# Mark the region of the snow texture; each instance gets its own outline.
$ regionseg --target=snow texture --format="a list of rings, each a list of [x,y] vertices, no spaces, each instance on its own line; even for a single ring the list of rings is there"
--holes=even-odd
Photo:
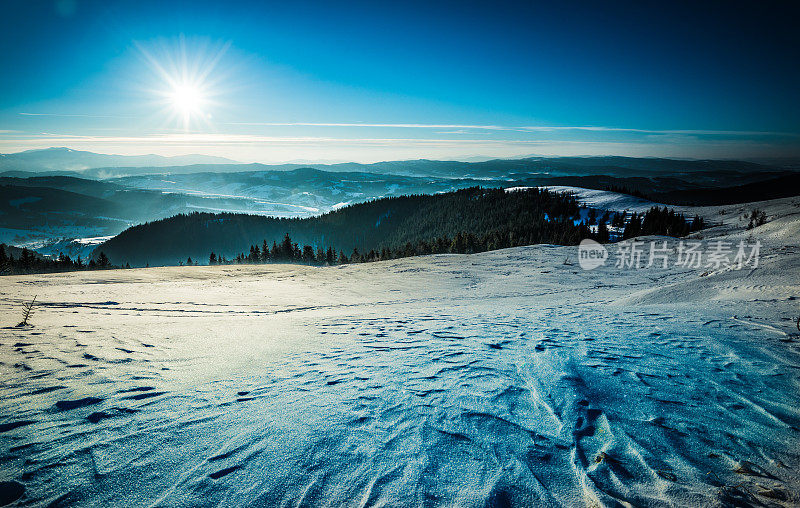
[[[439,255],[340,267],[268,266],[182,267],[0,277],[0,373],[0,480],[22,494],[19,505],[74,504],[84,506],[483,506],[584,505],[605,506],[798,505],[800,497],[800,341],[794,321],[800,312],[800,200],[794,198],[750,205],[688,209],[719,225],[694,237],[763,242],[760,264],[755,270],[658,269],[624,270],[610,265],[584,272],[576,265],[577,248],[541,245],[470,255]],[[15,328],[19,304],[38,296],[31,327]],[[743,215],[756,207],[767,211],[768,223],[748,231]]]

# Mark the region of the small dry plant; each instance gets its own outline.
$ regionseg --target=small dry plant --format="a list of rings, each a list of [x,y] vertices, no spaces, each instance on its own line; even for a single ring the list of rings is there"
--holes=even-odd
[[[33,312],[33,307],[34,307],[37,296],[35,296],[32,301],[28,303],[24,303],[22,306],[23,310],[23,320],[16,327],[24,327],[29,325],[28,321]]]

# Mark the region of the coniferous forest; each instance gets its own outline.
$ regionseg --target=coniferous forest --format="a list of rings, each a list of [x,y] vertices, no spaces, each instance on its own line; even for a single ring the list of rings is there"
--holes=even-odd
[[[436,253],[471,253],[539,243],[574,245],[587,237],[603,242],[633,236],[634,227],[642,234],[666,234],[681,236],[704,226],[699,218],[689,222],[683,215],[664,209],[654,208],[646,213],[627,217],[621,214],[598,217],[595,210],[582,220],[581,207],[573,196],[536,188],[511,191],[475,187],[436,195],[414,195],[386,198],[348,206],[317,217],[303,218],[279,218],[227,213],[218,214],[202,213],[183,214],[133,227],[98,247],[97,252],[104,252],[114,264],[135,266],[156,265],[287,262],[313,264],[332,264],[372,261]]]
[[[0,243],[0,275],[8,275],[32,273],[50,273],[72,271],[119,268],[121,267],[112,265],[105,253],[101,252],[94,258],[83,261],[79,256],[75,260],[63,254],[54,259],[38,255],[26,248],[21,249],[16,257],[6,245]]]
[[[349,206],[317,217],[303,218],[279,218],[227,213],[218,214],[202,213],[182,214],[130,228],[99,247],[90,260],[74,259],[62,254],[57,258],[43,257],[28,249],[17,250],[17,256],[0,244],[0,275],[117,268],[135,266],[214,264],[295,263],[326,265],[384,260],[419,255],[445,253],[472,253],[540,243],[575,245],[585,238],[592,238],[602,243],[646,235],[684,236],[705,226],[700,217],[690,220],[673,210],[655,207],[641,214],[608,213],[592,209],[583,210],[573,196],[536,188],[513,190],[475,188],[433,195],[411,195],[381,199]]]

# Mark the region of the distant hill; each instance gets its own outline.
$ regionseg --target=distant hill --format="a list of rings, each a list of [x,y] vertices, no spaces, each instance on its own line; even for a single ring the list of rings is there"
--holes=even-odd
[[[648,198],[658,202],[682,205],[723,205],[788,197],[800,195],[800,173],[784,175],[766,180],[729,187],[721,188],[712,187],[655,192],[648,193]]]
[[[486,161],[471,163],[452,161],[401,161],[367,164],[354,163],[310,166],[292,164],[272,166],[257,164],[206,164],[182,166],[131,168],[96,168],[80,172],[6,172],[22,176],[0,176],[0,242],[21,245],[34,245],[42,253],[55,255],[68,244],[64,239],[106,237],[119,233],[131,225],[195,211],[242,213],[283,217],[308,217],[365,201],[407,194],[436,194],[473,186],[498,187],[572,186],[632,194],[665,204],[726,204],[798,195],[798,172],[766,165],[732,161],[689,161],[616,157],[581,157],[559,158],[528,157],[523,159]],[[90,243],[80,241],[83,254]]]
[[[87,195],[100,198],[109,197],[114,193],[124,189],[124,187],[114,183],[80,178],[73,176],[35,176],[19,178],[20,177],[4,177],[0,176],[0,185],[7,185],[23,187],[44,187],[63,190]]]
[[[22,256],[23,248],[18,247],[9,245],[4,243],[0,243],[0,245],[8,256],[12,256],[18,259]],[[40,259],[44,258],[42,255],[34,251],[30,251],[34,256]]]
[[[17,153],[5,154],[0,154],[0,172],[14,171],[23,172],[82,171],[91,168],[108,167],[146,166],[153,167],[190,165],[191,164],[231,164],[236,162],[225,158],[202,155],[189,155],[168,157],[157,155],[129,156],[100,154],[91,152],[74,150],[68,148],[58,147],[38,150],[30,150]]]
[[[56,176],[20,179],[14,178],[0,178],[0,241],[19,244],[33,242],[45,246],[61,238],[81,238],[113,235],[136,223],[199,209],[222,210],[247,210],[255,204],[254,200],[231,197],[211,197],[128,188],[114,183],[68,177]],[[44,253],[58,254],[45,248]]]
[[[752,173],[767,171],[779,171],[783,168],[741,161],[715,160],[693,160],[654,158],[643,158],[608,156],[594,157],[533,157],[513,159],[496,159],[474,162],[419,160],[379,162],[371,164],[344,163],[325,166],[319,165],[308,165],[311,167],[333,171],[360,171],[374,173],[405,174],[415,176],[432,176],[465,178],[510,177],[532,174],[555,176],[600,175],[619,177],[642,176],[662,176],[708,172],[729,172]]]
[[[421,241],[434,242],[441,238],[453,239],[457,234],[472,235],[493,248],[516,245],[546,242],[569,244],[581,240],[582,230],[572,222],[580,211],[574,197],[536,189],[517,192],[507,192],[501,189],[470,188],[441,194],[404,196],[381,199],[349,206],[315,217],[289,219],[238,214],[217,214],[201,213],[185,214],[132,227],[97,247],[94,254],[104,252],[114,264],[146,265],[175,264],[188,258],[207,260],[211,252],[230,257],[247,250],[251,244],[280,242],[286,234],[301,245],[308,244],[316,248],[333,247],[349,255],[354,248],[361,252],[414,245]]]
[[[17,178],[25,178],[41,176],[75,176],[79,174],[74,171],[25,171],[10,170],[6,171],[0,171],[0,177]]]
[[[132,176],[103,180],[132,188],[210,196],[238,196],[250,198],[263,203],[283,203],[298,210],[292,215],[301,215],[305,212],[322,213],[332,208],[366,200],[412,193],[435,193],[483,184],[484,180],[434,177],[415,177],[399,175],[356,172],[333,172],[304,167],[286,171],[272,170],[263,171],[194,173],[182,174]]]
[[[124,219],[125,215],[122,205],[113,201],[56,188],[12,185],[0,185],[0,232],[3,236],[0,241],[17,243],[17,237],[24,237],[27,241],[63,236],[98,236],[102,234],[113,234],[123,229],[131,223]]]
[[[290,217],[318,214],[349,204],[387,196],[414,193],[435,193],[476,185],[476,181],[422,178],[356,173],[331,173],[308,168],[301,168],[291,171],[228,173],[193,173],[185,175],[148,175],[108,180],[94,180],[69,176],[0,177],[0,242],[22,245],[35,243],[40,252],[55,255],[64,247],[63,239],[107,236],[117,234],[130,225],[194,211],[233,212]]]
[[[774,164],[760,164],[752,162],[724,160],[694,160],[605,156],[583,157],[548,157],[536,156],[519,158],[470,161],[442,161],[426,159],[369,163],[332,163],[242,164],[225,158],[200,155],[165,157],[156,155],[128,156],[100,154],[63,148],[50,148],[10,154],[0,154],[0,176],[28,176],[23,172],[46,173],[52,176],[68,171],[81,172],[83,177],[104,179],[153,174],[224,173],[238,173],[254,171],[290,171],[302,168],[310,168],[331,172],[351,172],[407,176],[449,178],[514,178],[523,175],[571,176],[586,175],[604,175],[618,177],[653,176],[671,176],[704,173],[755,173],[797,169],[797,165],[785,165],[784,161],[776,160]]]
[[[93,252],[93,258],[105,255],[116,265],[166,265],[218,259],[235,259],[239,262],[301,262],[313,264],[369,261],[433,253],[468,253],[541,243],[573,245],[585,238],[594,238],[606,242],[610,239],[609,226],[624,227],[622,238],[651,234],[681,236],[704,226],[700,217],[692,220],[665,208],[651,208],[626,220],[624,214],[583,209],[572,192],[559,193],[537,187],[512,189],[472,187],[451,192],[432,195],[408,195],[376,200],[349,206],[319,216],[291,219],[233,214],[192,213],[135,226],[99,245]],[[590,222],[598,225],[594,232],[587,226]]]
[[[28,214],[48,213],[53,215],[52,220],[58,220],[56,215],[91,214],[113,216],[117,214],[118,205],[107,200],[56,188],[46,187],[7,185],[0,185],[0,211],[2,215],[4,225],[9,225],[9,221],[16,217]]]
[[[712,160],[691,160],[619,157],[537,157],[517,159],[498,159],[476,162],[421,160],[391,161],[367,164],[355,163],[320,164],[196,164],[189,166],[133,167],[97,168],[84,172],[85,176],[96,178],[109,178],[153,174],[224,173],[237,173],[257,171],[290,171],[302,168],[310,168],[330,172],[351,172],[420,177],[488,179],[486,178],[516,178],[528,175],[556,176],[604,175],[616,177],[696,176],[702,174],[752,174],[787,171],[785,168],[740,161]]]

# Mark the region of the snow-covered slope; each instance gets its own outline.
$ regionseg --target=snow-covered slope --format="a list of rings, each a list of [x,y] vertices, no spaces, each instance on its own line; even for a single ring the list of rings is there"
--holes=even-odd
[[[580,187],[559,185],[557,186],[541,186],[540,188],[546,189],[558,193],[568,193],[573,194],[580,203],[592,208],[614,212],[643,213],[655,206],[667,206],[671,208],[688,208],[662,204],[627,194],[604,190],[591,189]],[[511,192],[521,189],[526,189],[531,187],[507,187],[506,191]]]
[[[546,188],[552,191],[561,193],[566,192],[574,194],[579,201],[590,207],[606,210],[617,211],[626,211],[639,213],[645,212],[654,206],[663,206],[648,200],[626,194],[603,190],[588,189],[579,187],[565,186],[547,186]]]
[[[683,505],[763,504],[783,507],[800,503],[800,340],[793,320],[800,312],[799,199],[754,204],[767,212],[769,223],[746,232],[740,218],[753,207],[692,209],[722,224],[702,234],[704,239],[763,241],[761,263],[755,270],[732,271],[684,268],[625,270],[609,265],[587,272],[576,266],[576,248],[541,245],[473,255],[442,255],[330,268],[283,266],[182,267],[0,278],[0,306],[5,326],[16,325],[18,304],[38,296],[33,328],[1,329],[0,479],[25,486],[21,504],[140,505],[396,506]]]

